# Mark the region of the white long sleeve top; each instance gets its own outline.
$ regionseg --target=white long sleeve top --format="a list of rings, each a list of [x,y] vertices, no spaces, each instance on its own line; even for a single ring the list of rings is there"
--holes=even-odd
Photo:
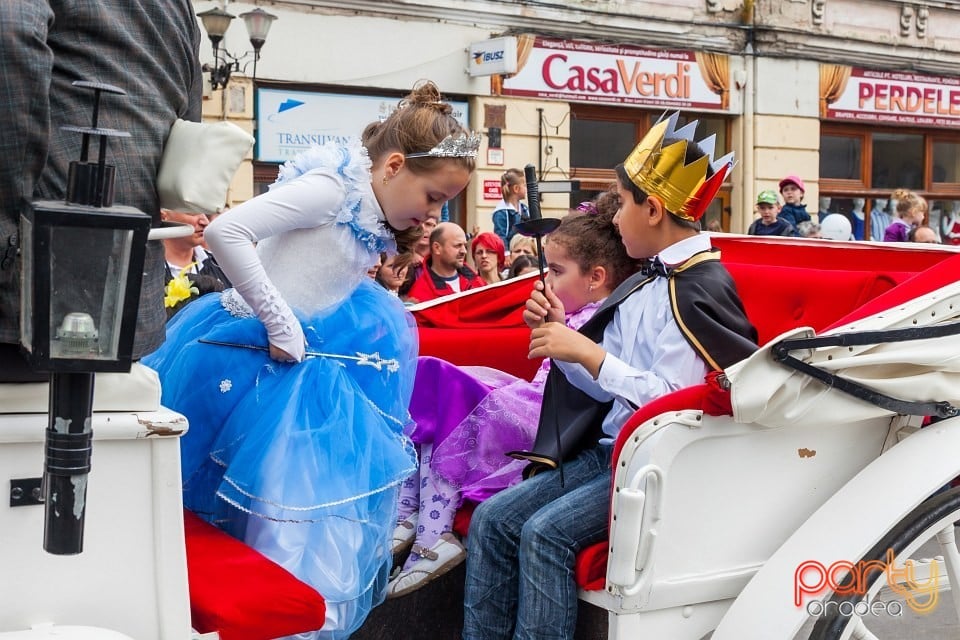
[[[282,349],[301,362],[305,354],[304,335],[293,309],[310,316],[346,299],[365,277],[367,269],[377,262],[380,251],[395,250],[392,234],[385,224],[385,216],[372,191],[369,158],[361,145],[343,146],[332,144],[316,147],[282,168],[280,178],[269,191],[219,216],[206,230],[205,236],[221,267],[243,300],[266,327],[270,343]]]

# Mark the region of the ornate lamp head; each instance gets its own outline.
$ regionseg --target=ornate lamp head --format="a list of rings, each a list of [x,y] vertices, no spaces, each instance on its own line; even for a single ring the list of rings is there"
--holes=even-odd
[[[650,129],[624,162],[624,167],[630,180],[647,194],[659,197],[670,212],[685,220],[696,221],[702,217],[734,164],[734,152],[714,160],[715,134],[697,143],[704,154],[686,165],[688,144],[693,141],[698,122],[694,121],[679,129],[675,128],[680,114],[675,112],[666,119],[662,119]],[[713,173],[707,177],[711,168]]]

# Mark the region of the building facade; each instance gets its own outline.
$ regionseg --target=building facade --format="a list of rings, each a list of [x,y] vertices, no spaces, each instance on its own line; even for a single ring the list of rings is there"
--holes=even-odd
[[[738,164],[708,217],[732,232],[744,232],[754,217],[754,196],[791,173],[805,180],[807,210],[838,212],[868,231],[871,211],[883,208],[895,188],[913,189],[930,200],[930,222],[947,241],[960,237],[960,1],[907,2],[888,0],[542,0],[538,2],[462,0],[294,0],[259,4],[278,17],[262,50],[255,81],[242,66],[224,89],[209,92],[205,116],[231,119],[254,132],[258,144],[230,190],[233,203],[249,198],[274,179],[277,161],[326,136],[358,135],[362,124],[389,109],[418,79],[431,78],[447,94],[465,123],[487,134],[475,178],[452,209],[454,218],[468,229],[489,229],[503,169],[534,164],[541,179],[576,192],[544,194],[545,215],[561,215],[566,208],[611,183],[614,164],[621,162],[649,125],[665,111],[680,110],[685,120],[700,119],[700,130],[715,134],[717,155],[735,150]],[[508,36],[511,73],[474,76],[485,42]],[[232,53],[249,49],[242,27],[233,26],[223,42]],[[230,3],[227,9],[234,15],[255,8],[253,4]],[[198,12],[218,5],[213,2],[196,2]],[[207,43],[200,59],[213,59]]]

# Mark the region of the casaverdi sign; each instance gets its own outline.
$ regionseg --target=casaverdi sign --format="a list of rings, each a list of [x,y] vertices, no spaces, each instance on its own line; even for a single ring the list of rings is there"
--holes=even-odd
[[[552,40],[537,38],[524,66],[512,77],[504,80],[502,94],[508,95],[613,104],[632,104],[706,110],[723,110],[720,96],[709,89],[692,52],[644,49],[636,47],[580,41]]]
[[[292,158],[312,145],[321,145],[329,141],[344,142],[358,138],[368,124],[390,114],[399,102],[399,98],[391,98],[269,89],[258,89],[257,94],[257,135],[256,159],[265,162],[284,162]],[[468,106],[466,102],[452,100],[453,113],[457,120],[466,127],[468,120]]]
[[[960,127],[960,79],[934,76],[927,76],[905,72],[877,71],[853,68],[843,91],[837,100],[827,105],[825,116],[830,119],[849,121],[909,125],[930,125],[950,127]]]

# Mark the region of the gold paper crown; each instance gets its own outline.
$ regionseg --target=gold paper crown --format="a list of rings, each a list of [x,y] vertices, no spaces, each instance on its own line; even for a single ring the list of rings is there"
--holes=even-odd
[[[687,165],[685,161],[688,143],[693,141],[698,122],[694,121],[679,129],[675,129],[680,114],[676,112],[666,119],[662,119],[650,129],[624,162],[624,167],[630,180],[645,193],[659,197],[668,211],[686,220],[697,221],[702,217],[734,164],[733,152],[717,160],[713,159],[715,147],[715,134],[698,143],[705,155]],[[663,147],[664,140],[676,140],[667,146]],[[707,178],[708,168],[713,168],[713,175]]]

